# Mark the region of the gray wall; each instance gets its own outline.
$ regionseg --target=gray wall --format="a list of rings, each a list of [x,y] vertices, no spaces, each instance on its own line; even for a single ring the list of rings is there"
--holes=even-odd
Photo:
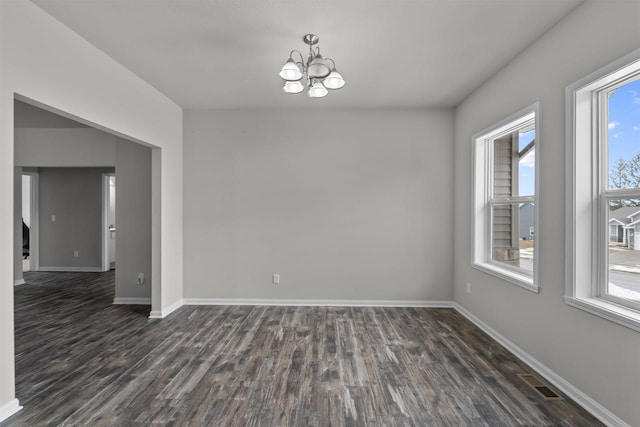
[[[116,244],[116,298],[151,298],[151,292],[151,149],[120,139],[116,139],[116,217],[117,221]],[[143,273],[146,281],[141,285],[137,285],[137,279],[138,273]]]
[[[14,156],[16,165],[25,165],[37,167],[62,166],[95,167],[115,165],[115,137],[104,132],[91,128],[17,128],[15,132],[15,151]]]
[[[102,258],[102,173],[113,172],[113,169],[89,168],[39,168],[39,250],[40,270],[45,271],[52,269],[88,269],[101,270]],[[78,256],[74,257],[74,251],[78,251]],[[55,222],[51,219],[55,214]]]
[[[451,300],[452,261],[453,115],[451,110],[310,110],[304,111],[191,111],[185,112],[184,151],[184,233],[184,298],[236,298],[322,300]],[[271,285],[272,273],[281,274],[281,284]]]
[[[456,110],[455,172],[455,300],[494,329],[632,426],[640,426],[639,394],[640,390],[640,333],[564,304],[565,273],[565,199],[571,195],[565,194],[565,113],[564,92],[566,86],[640,46],[640,2],[587,2],[583,4],[466,99]],[[473,134],[537,101],[542,101],[540,148],[536,153],[541,162],[540,229],[536,231],[536,249],[539,259],[540,293],[536,294],[471,268],[469,245],[471,236],[471,139]],[[471,295],[465,292],[467,282],[471,284]]]

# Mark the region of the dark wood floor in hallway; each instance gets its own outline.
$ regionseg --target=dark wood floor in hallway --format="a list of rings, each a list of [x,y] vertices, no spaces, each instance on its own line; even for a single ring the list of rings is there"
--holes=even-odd
[[[546,401],[517,375],[532,372],[521,362],[454,310],[417,308],[213,306],[185,306],[163,320],[148,320],[149,306],[113,306],[113,272],[103,273],[27,273],[27,284],[15,288],[16,370],[16,395],[25,408],[0,426],[64,425],[69,426],[399,426],[593,426],[602,424],[570,400]]]

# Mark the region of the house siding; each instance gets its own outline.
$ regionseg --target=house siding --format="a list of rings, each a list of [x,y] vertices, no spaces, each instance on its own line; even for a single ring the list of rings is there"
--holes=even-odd
[[[513,260],[518,259],[517,252],[514,251],[513,239],[514,223],[514,213],[511,205],[500,205],[493,207],[492,218],[492,233],[493,259],[501,261]],[[494,156],[494,198],[509,197],[513,195],[512,164],[512,136],[508,135],[497,139],[493,142]]]

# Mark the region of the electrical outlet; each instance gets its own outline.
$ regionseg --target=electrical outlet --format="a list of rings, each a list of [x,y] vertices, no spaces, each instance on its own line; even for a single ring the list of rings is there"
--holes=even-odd
[[[76,257],[80,256],[79,255],[79,253],[77,250],[73,252],[73,256]]]
[[[56,221],[56,217],[55,215],[51,215],[51,221],[54,222]]]
[[[139,273],[137,279],[137,283],[138,285],[142,285],[143,284],[145,279],[144,280],[144,275],[143,273]]]
[[[272,282],[274,284],[279,284],[280,282],[280,274],[276,274],[278,273],[274,274],[273,273]]]
[[[471,294],[471,285],[470,283],[466,283],[466,292],[467,294]]]

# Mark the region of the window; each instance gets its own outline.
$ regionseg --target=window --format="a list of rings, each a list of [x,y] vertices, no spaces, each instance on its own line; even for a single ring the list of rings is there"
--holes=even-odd
[[[536,201],[537,173],[536,151],[539,151],[539,134],[538,130],[539,102],[473,136],[474,158],[473,186],[474,194],[472,261],[474,267],[523,287],[534,292],[538,291],[537,281],[534,231],[537,227],[537,205]]]
[[[567,189],[568,201],[566,222],[567,272],[565,301],[571,305],[640,331],[640,240],[635,237],[640,228],[640,49],[566,88],[567,117]]]

